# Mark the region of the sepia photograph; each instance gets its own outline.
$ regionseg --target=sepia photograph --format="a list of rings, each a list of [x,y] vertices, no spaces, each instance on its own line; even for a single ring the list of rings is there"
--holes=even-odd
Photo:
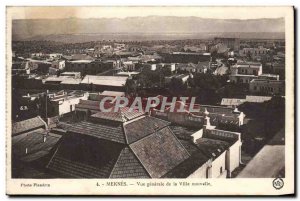
[[[174,7],[170,6],[144,7],[98,7],[65,7],[53,6],[25,7],[7,6],[6,21],[6,97],[7,101],[6,144],[7,194],[80,195],[275,195],[294,194],[294,7]]]

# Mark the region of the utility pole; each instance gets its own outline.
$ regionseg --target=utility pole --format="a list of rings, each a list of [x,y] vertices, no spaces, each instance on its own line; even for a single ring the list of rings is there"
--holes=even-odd
[[[45,113],[46,111],[45,117],[47,121],[47,103],[48,91],[46,91],[46,96],[45,100],[46,108]]]

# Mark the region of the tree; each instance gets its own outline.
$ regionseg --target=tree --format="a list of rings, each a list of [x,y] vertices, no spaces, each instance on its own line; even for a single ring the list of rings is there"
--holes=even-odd
[[[173,78],[172,78],[169,84],[169,88],[171,92],[176,93],[174,94],[182,93],[187,89],[187,85],[184,83],[183,82],[181,79]]]

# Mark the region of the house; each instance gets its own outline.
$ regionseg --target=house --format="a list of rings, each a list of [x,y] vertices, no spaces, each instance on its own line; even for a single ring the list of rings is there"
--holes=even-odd
[[[151,110],[151,116],[153,116],[179,125],[191,127],[200,128],[204,125],[204,117],[207,116],[211,118],[212,125],[222,128],[229,128],[234,130],[238,130],[238,128],[244,124],[245,113],[241,112],[236,108],[232,108],[219,106],[206,105],[202,105],[194,104],[194,108],[198,112],[189,112],[188,109],[191,106],[187,103],[186,105],[183,101],[178,101],[175,103],[174,110],[175,112],[170,112],[170,107],[165,109],[164,111],[158,110],[160,109],[155,108]],[[180,108],[185,108],[183,112],[176,112]]]
[[[186,160],[175,168],[173,169],[164,176],[166,178],[230,178],[233,171],[240,165],[241,157],[241,133],[233,132],[217,129],[210,125],[209,117],[205,117],[205,123],[202,129],[194,129],[190,127],[181,126],[177,124],[171,124],[170,127],[172,131],[186,149],[190,153],[191,157]]]
[[[61,136],[53,133],[49,130],[47,125],[38,115],[37,117],[14,123],[12,126],[11,151],[12,178],[48,178],[49,176],[43,170],[52,155],[55,148],[59,142]]]
[[[270,100],[273,98],[270,96],[258,96],[246,95],[246,97],[245,99],[229,98],[223,98],[221,102],[221,104],[222,106],[237,107],[242,104],[247,102],[252,103],[262,103]]]
[[[131,61],[124,61],[122,62],[123,66],[123,69],[127,71],[134,71],[135,69],[135,63],[134,63]]]
[[[61,76],[68,77],[72,77],[76,79],[82,78],[81,77],[81,73],[79,72],[64,72],[59,75]]]
[[[81,86],[82,84],[85,88],[89,89],[89,87],[93,87],[89,90],[95,90],[93,89],[102,90],[110,90],[115,91],[113,90],[121,91],[119,90],[123,91],[124,90],[127,79],[127,77],[121,76],[102,76],[90,75],[86,75],[82,81],[81,82]]]
[[[243,57],[247,57],[248,56],[254,59],[255,58],[257,58],[263,56],[267,54],[269,50],[268,49],[261,46],[257,47],[259,48],[244,48],[241,50],[239,50],[239,56]]]
[[[51,67],[56,69],[63,70],[65,68],[66,64],[65,65],[65,60],[54,60],[53,62],[52,60]]]
[[[254,79],[250,82],[249,87],[249,91],[252,93],[256,94],[273,95],[285,95],[285,82],[281,80],[276,80],[258,79]]]
[[[143,69],[148,70],[155,71],[157,66],[156,64],[155,64],[146,63],[142,65]]]
[[[141,116],[142,113],[120,111],[120,113],[97,113],[91,116],[90,120],[77,123],[77,124],[66,126],[68,134],[63,140],[47,166],[49,170],[54,172],[62,177],[75,178],[159,178],[188,158],[189,154],[174,135],[168,127],[168,122],[147,116]],[[84,151],[78,153],[79,149]]]
[[[51,59],[60,59],[62,56],[62,54],[58,53],[51,53],[47,56]]]
[[[230,81],[234,83],[248,83],[253,79],[257,78],[258,76],[262,74],[262,64],[260,63],[248,63],[245,62],[241,63],[240,62],[238,63],[232,67],[231,68],[231,73],[229,76]]]
[[[117,76],[132,77],[137,75],[141,73],[139,72],[134,71],[130,72],[119,72],[115,75]]]
[[[68,134],[64,137],[47,166],[48,170],[63,178],[209,178],[230,177],[233,170],[239,165],[240,157],[240,134],[218,130],[210,126],[208,122],[206,127],[199,131],[191,131],[189,135],[173,127],[170,122],[155,118],[151,116],[145,116],[142,112],[134,111],[129,111],[128,108],[123,108],[117,112],[97,112],[91,115],[88,120],[73,124],[61,123],[60,127],[67,130]],[[179,133],[182,137],[177,137]],[[184,130],[188,129],[180,127]]]
[[[22,134],[29,131],[35,130],[40,128],[45,129],[47,128],[47,124],[44,122],[40,116],[36,116],[38,117],[31,118],[23,121],[16,122],[12,124],[12,136],[14,136]]]
[[[79,103],[81,99],[82,100],[87,100],[88,98],[88,94],[87,92],[73,91],[68,93],[64,91],[62,91],[56,94],[52,94],[49,98],[49,102],[47,110],[48,114],[46,114],[50,117],[57,116],[61,116],[72,112],[75,111],[75,105]]]
[[[163,61],[167,63],[196,63],[204,61],[210,61],[211,57],[211,54],[209,53],[205,53],[187,52],[174,52],[170,53],[163,53],[159,54],[163,57]]]
[[[82,79],[80,78],[81,77],[77,78],[78,74],[76,76],[76,73],[71,73],[69,74],[67,73],[60,76],[48,76],[47,78],[43,79],[43,85],[47,87],[49,89],[77,89],[81,88],[79,86],[81,82]]]
[[[166,69],[170,72],[174,72],[176,70],[176,66],[175,63],[160,63],[156,65],[156,66],[158,70],[165,69]]]
[[[182,83],[186,83],[188,79],[190,76],[188,75],[182,74],[178,74],[180,75],[174,75],[166,77],[165,78],[165,84],[169,84],[170,83],[172,79],[177,79],[182,81]]]
[[[210,62],[208,61],[204,61],[206,62],[198,62],[197,64],[191,63],[186,64],[182,63],[177,64],[176,67],[177,70],[185,71],[193,73],[206,73],[207,71],[210,67]]]

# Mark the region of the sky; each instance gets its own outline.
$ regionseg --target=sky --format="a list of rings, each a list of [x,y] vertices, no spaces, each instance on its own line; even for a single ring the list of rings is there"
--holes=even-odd
[[[8,7],[13,19],[55,19],[76,17],[77,18],[121,18],[141,16],[140,17],[155,15],[158,16],[192,16],[205,18],[228,19],[248,19],[271,18],[275,18],[284,17],[285,14],[284,9],[277,7],[240,7],[237,9],[233,7],[169,7],[167,8],[162,6],[158,7],[135,7],[130,7]]]

